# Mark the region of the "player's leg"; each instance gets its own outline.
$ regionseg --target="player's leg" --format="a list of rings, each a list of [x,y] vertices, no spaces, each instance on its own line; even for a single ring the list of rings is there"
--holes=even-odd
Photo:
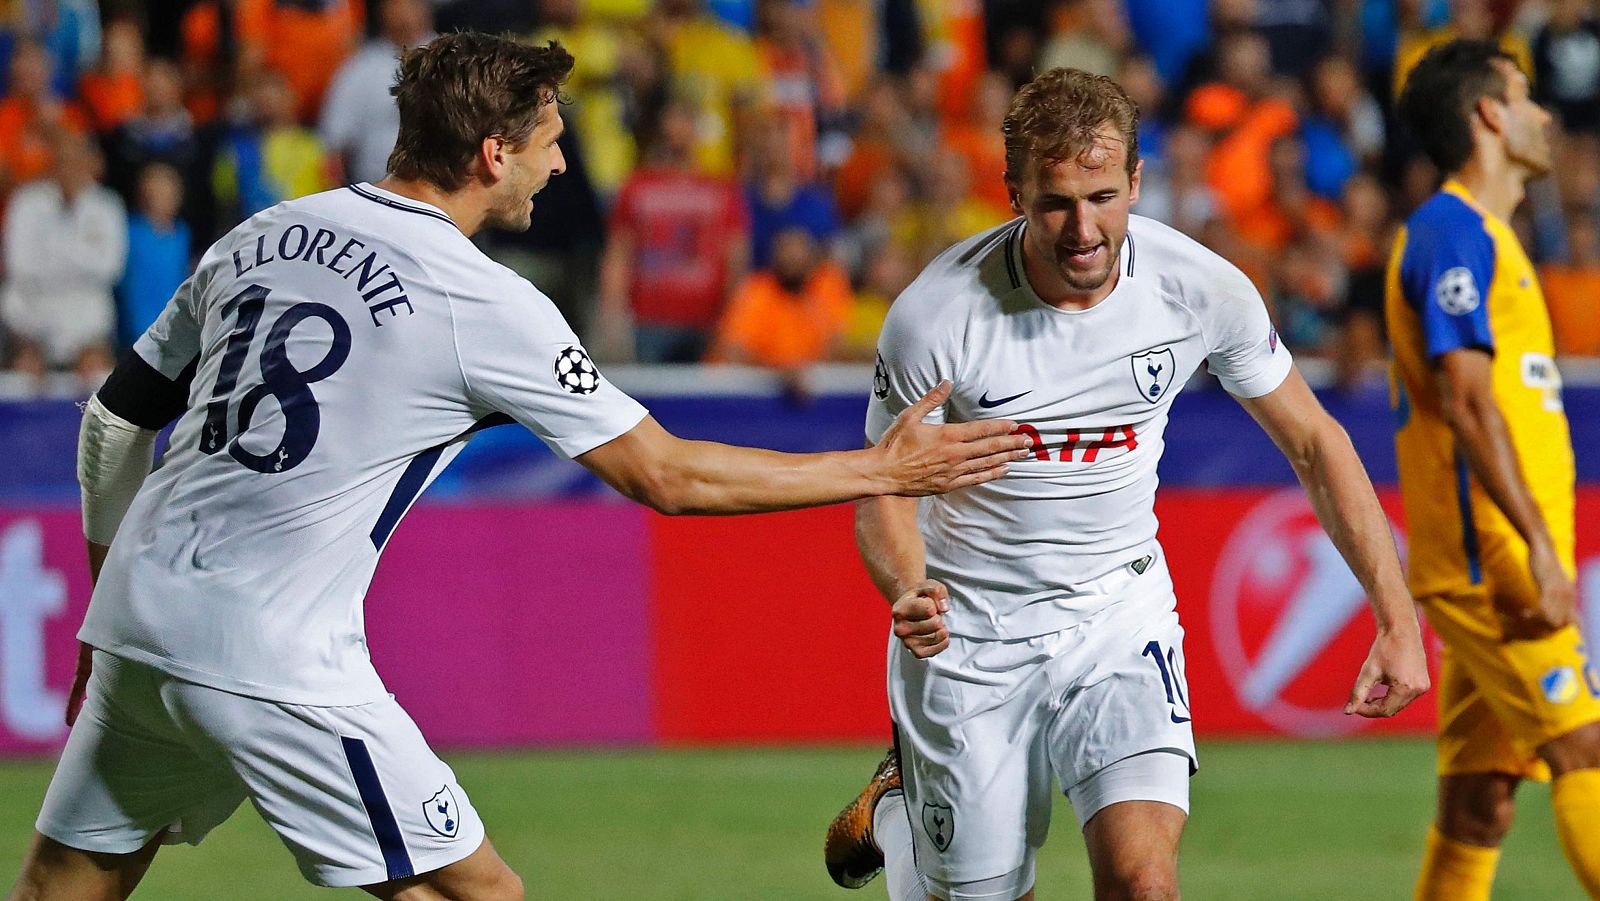
[[[893,863],[886,878],[890,897],[896,901],[921,901],[927,895],[920,876],[916,873],[911,853],[911,835],[907,818],[897,747],[891,747],[879,763],[867,784],[830,824],[824,841],[824,863],[834,884],[851,889],[863,887],[885,868],[886,862]]]
[[[1103,590],[1119,600],[1088,626],[1094,636],[1071,652],[1080,659],[1076,681],[1069,683],[1049,737],[1055,773],[1073,806],[1088,846],[1097,899],[1136,899],[1158,901],[1178,898],[1178,845],[1189,808],[1190,779],[1196,767],[1183,652],[1183,633],[1164,560],[1137,575],[1115,574],[1103,580]]]
[[[1511,826],[1515,808],[1514,793],[1522,777],[1506,773],[1450,773],[1439,777],[1436,820],[1429,829],[1415,892],[1415,901],[1488,901],[1499,862],[1501,842]]]
[[[174,682],[164,694],[167,704],[184,715],[240,778],[253,805],[293,855],[304,877],[313,884],[397,893],[396,897],[457,897],[439,892],[471,891],[474,901],[521,898],[520,885],[486,844],[482,822],[448,766],[436,757],[404,710],[390,697],[359,706],[331,707],[292,705],[245,697],[197,685]]]
[[[878,836],[897,901],[914,899],[915,879],[894,879],[894,874],[920,873],[928,896],[943,901],[1010,901],[1028,897],[1033,886],[1035,854],[1047,834],[1053,796],[1044,732],[1055,690],[1047,664],[1053,657],[1054,636],[1010,641],[982,641],[953,636],[949,648],[934,657],[919,661],[891,637],[890,704],[897,728],[904,797],[886,796],[877,811]]]
[[[1471,592],[1419,599],[1426,617],[1444,641],[1435,693],[1439,716],[1437,746],[1438,793],[1435,820],[1430,824],[1414,894],[1415,901],[1487,901],[1497,871],[1501,841],[1510,828],[1515,810],[1514,792],[1522,777],[1540,775],[1516,745],[1491,703],[1488,692],[1473,678],[1475,673],[1500,681],[1489,674],[1501,669],[1499,626],[1484,594]]]
[[[1423,599],[1423,611],[1446,645],[1438,688],[1440,711],[1439,770],[1441,777],[1440,813],[1431,833],[1416,896],[1419,901],[1475,901],[1488,898],[1498,858],[1498,844],[1514,814],[1513,792],[1519,778],[1547,778],[1545,755],[1564,770],[1558,786],[1558,830],[1564,809],[1571,810],[1579,837],[1565,849],[1582,880],[1595,871],[1587,840],[1600,804],[1583,800],[1591,784],[1585,735],[1594,735],[1588,727],[1600,721],[1600,705],[1577,629],[1570,627],[1540,638],[1507,640],[1487,591],[1480,589]]]
[[[1179,897],[1178,868],[1178,847],[1187,816],[1183,809],[1167,803],[1150,801],[1123,801],[1101,808],[1085,823],[1084,832],[1093,877],[1095,901],[1176,901]],[[1178,760],[1181,770],[1173,770],[1167,774],[1187,782],[1187,760]],[[1142,756],[1149,763],[1171,763],[1160,759],[1177,756],[1159,752]]]
[[[1176,748],[1137,754],[1112,763],[1068,788],[1067,793],[1082,826],[1093,876],[1096,901],[1170,901],[1178,898],[1178,846],[1187,817],[1189,801],[1190,758]]]
[[[485,840],[479,847],[464,859],[422,875],[363,887],[366,892],[385,901],[523,901],[523,882],[498,855],[489,841]]]
[[[1539,754],[1552,771],[1552,801],[1558,834],[1568,862],[1591,898],[1600,899],[1600,831],[1594,827],[1600,820],[1600,723],[1592,723],[1573,730],[1540,747]]]
[[[155,669],[96,651],[85,705],[64,747],[36,823],[37,833],[11,897],[18,899],[123,898],[137,886],[161,842],[198,841],[243,802],[243,788],[231,771],[193,748],[183,728],[162,705],[159,689],[169,678]]]
[[[145,873],[161,843],[160,838],[153,839],[139,850],[124,854],[110,854],[78,850],[35,832],[33,842],[23,862],[21,872],[6,901],[121,901],[130,895]]]

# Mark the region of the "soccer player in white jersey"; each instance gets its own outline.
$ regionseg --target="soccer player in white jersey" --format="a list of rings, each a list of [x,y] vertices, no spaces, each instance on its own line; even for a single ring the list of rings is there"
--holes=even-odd
[[[92,654],[83,667],[88,691],[47,794],[13,899],[120,899],[131,893],[162,842],[196,842],[248,798],[288,847],[312,883],[362,887],[380,899],[521,899],[521,882],[495,853],[466,794],[383,686],[367,654],[361,602],[383,546],[408,506],[480,426],[514,419],[627,495],[665,512],[738,513],[838,502],[887,492],[918,494],[983,483],[1025,451],[1011,421],[936,427],[920,420],[949,395],[942,385],[891,428],[880,450],[796,456],[674,438],[597,372],[546,296],[478,251],[468,238],[484,227],[528,228],[533,195],[563,169],[557,89],[573,64],[565,50],[458,33],[404,55],[395,89],[402,127],[386,179],[283,203],[250,219],[216,244],[87,407],[79,453],[87,540],[97,583],[80,637]],[[168,452],[149,474],[154,431],[178,417]]]
[[[1115,81],[1059,68],[1041,75],[1017,93],[1004,124],[1008,187],[1017,219],[958,244],[938,257],[893,304],[882,334],[866,433],[875,443],[925,389],[949,377],[959,386],[932,419],[954,423],[1000,413],[1017,420],[1034,453],[1006,478],[929,500],[871,499],[857,504],[857,541],[867,569],[892,607],[888,686],[898,749],[830,829],[824,857],[836,882],[858,887],[885,865],[894,901],[1031,899],[1036,855],[1049,825],[1053,778],[1071,799],[1088,847],[1097,899],[1177,899],[1177,853],[1195,761],[1180,626],[1152,506],[1168,408],[1191,375],[1204,364],[1267,431],[1292,464],[1323,525],[1371,598],[1378,636],[1349,696],[1346,713],[1389,717],[1428,687],[1420,630],[1385,516],[1348,438],[1317,401],[1278,342],[1260,296],[1239,271],[1189,237],[1128,211],[1138,196],[1137,109]]]

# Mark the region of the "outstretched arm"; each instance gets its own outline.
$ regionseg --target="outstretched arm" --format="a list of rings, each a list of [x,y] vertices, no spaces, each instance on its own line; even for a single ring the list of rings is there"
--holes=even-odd
[[[1280,386],[1264,396],[1239,400],[1290,461],[1322,526],[1367,593],[1377,626],[1377,636],[1344,711],[1369,717],[1391,717],[1429,688],[1429,677],[1414,605],[1404,580],[1392,534],[1364,468],[1342,427],[1326,412],[1296,369],[1291,371]],[[1380,683],[1388,687],[1388,694],[1374,699],[1369,693]]]
[[[1019,458],[1026,439],[1008,434],[1016,424],[1001,420],[939,426],[922,423],[923,418],[947,400],[951,386],[946,381],[904,412],[877,446],[863,450],[808,454],[795,454],[682,439],[670,434],[649,416],[628,432],[575,458],[624,495],[669,515],[754,513],[810,507],[885,495],[927,495],[993,480],[1005,474],[1007,464]]]

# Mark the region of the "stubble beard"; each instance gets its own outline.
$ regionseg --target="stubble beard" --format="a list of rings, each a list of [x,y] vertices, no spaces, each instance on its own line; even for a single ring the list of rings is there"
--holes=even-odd
[[[1074,291],[1085,292],[1098,290],[1105,284],[1119,263],[1120,253],[1107,253],[1108,258],[1102,269],[1086,272],[1077,271],[1058,261],[1057,269],[1063,281]]]

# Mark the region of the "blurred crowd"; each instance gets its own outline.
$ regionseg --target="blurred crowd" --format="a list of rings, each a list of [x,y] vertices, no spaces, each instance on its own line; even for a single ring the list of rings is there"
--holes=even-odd
[[[609,361],[750,363],[798,375],[816,361],[869,361],[886,309],[924,264],[955,241],[1010,218],[999,129],[1013,90],[1043,68],[1069,65],[1117,77],[1141,107],[1142,196],[1134,212],[1172,224],[1237,263],[1263,291],[1285,340],[1300,356],[1326,358],[1346,383],[1372,377],[1383,358],[1382,273],[1396,224],[1436,187],[1438,177],[1390,114],[1397,87],[1428,46],[1458,36],[1498,39],[1530,71],[1538,98],[1558,114],[1556,175],[1535,183],[1514,224],[1541,272],[1562,354],[1600,354],[1600,145],[1600,25],[1593,0],[446,0],[0,0],[0,364],[38,379],[64,369],[91,383],[152,320],[210,242],[253,213],[277,202],[350,182],[380,180],[398,123],[389,93],[396,52],[446,30],[469,28],[562,42],[578,59],[566,91],[566,172],[537,197],[530,231],[484,235],[483,249],[549,294],[599,358]]]

